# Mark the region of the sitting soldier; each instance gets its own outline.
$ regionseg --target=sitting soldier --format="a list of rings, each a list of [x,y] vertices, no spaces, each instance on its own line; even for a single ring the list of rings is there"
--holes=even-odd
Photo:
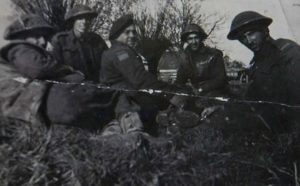
[[[75,5],[65,16],[65,20],[66,24],[70,29],[66,31],[58,33],[53,37],[52,41],[53,49],[52,53],[60,63],[68,65],[75,69],[80,71],[84,74],[86,79],[94,82],[98,82],[102,52],[107,48],[106,44],[102,37],[95,33],[89,31],[91,25],[91,21],[97,16],[97,13],[87,6],[83,5]]]
[[[208,36],[201,27],[195,24],[188,24],[181,34],[181,38],[183,45],[183,50],[172,51],[167,53],[162,57],[168,57],[169,61],[162,58],[161,65],[168,66],[168,68],[173,70],[173,77],[176,76],[175,84],[182,85],[188,85],[192,87],[196,95],[201,96],[213,97],[218,96],[223,96],[227,95],[227,80],[222,51],[205,46],[203,42]],[[167,126],[171,123],[180,125],[184,128],[188,127],[192,127],[200,123],[200,121],[205,119],[216,111],[223,107],[219,102],[215,101],[211,98],[175,97],[176,99],[171,100],[175,105],[179,105],[179,109],[174,109],[171,107],[168,109],[159,113],[156,120],[163,126]]]
[[[53,123],[76,126],[86,128],[100,128],[113,118],[113,104],[117,94],[115,91],[99,89],[95,86],[81,85],[85,83],[83,74],[73,70],[73,68],[59,64],[51,54],[45,50],[48,38],[54,31],[53,27],[51,26],[40,17],[36,15],[26,15],[21,18],[13,22],[6,30],[5,39],[12,40],[9,44],[2,48],[1,55],[3,59],[0,64],[1,76],[0,92],[1,110],[1,115],[5,117],[16,119],[31,123],[44,123],[48,124]]]
[[[127,90],[128,94],[127,95],[132,100],[130,104],[137,104],[140,108],[140,116],[146,130],[151,131],[155,134],[155,117],[158,111],[168,104],[167,100],[166,100],[161,97],[138,92],[141,89],[152,89],[161,91],[162,90],[168,92],[183,92],[183,91],[187,92],[186,88],[179,89],[178,87],[159,81],[155,76],[146,70],[143,61],[134,48],[135,48],[137,41],[137,33],[135,24],[132,15],[126,15],[114,21],[110,33],[110,39],[113,45],[107,50],[103,52],[102,59],[100,77],[100,82],[110,87],[123,90]],[[126,114],[126,109],[117,109],[125,112],[118,114],[121,116]],[[127,102],[124,106],[126,108],[128,104]]]
[[[186,57],[186,62],[181,64],[178,70],[176,84],[186,84],[190,80],[191,83],[196,93],[205,96],[216,96],[225,95],[227,88],[227,80],[222,52],[217,49],[210,48],[204,45],[203,42],[208,36],[201,27],[195,24],[191,24],[186,27],[181,35],[181,39],[184,44],[184,46]]]

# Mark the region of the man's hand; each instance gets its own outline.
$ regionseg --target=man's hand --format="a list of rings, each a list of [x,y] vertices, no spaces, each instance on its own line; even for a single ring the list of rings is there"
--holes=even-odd
[[[176,95],[174,96],[170,99],[170,103],[180,109],[181,109],[186,105],[188,97],[186,96],[180,96]]]
[[[203,110],[201,114],[201,120],[204,120],[212,114],[217,110],[222,107],[218,106],[211,106],[213,107],[208,107]]]

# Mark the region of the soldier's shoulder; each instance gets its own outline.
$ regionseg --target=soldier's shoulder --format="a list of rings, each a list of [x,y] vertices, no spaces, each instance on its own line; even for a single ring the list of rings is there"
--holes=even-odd
[[[223,52],[219,49],[213,47],[205,46],[206,50],[207,53],[214,54],[223,54]]]
[[[207,53],[213,56],[216,56],[223,57],[223,52],[219,49],[211,47],[206,47]]]
[[[71,33],[70,35],[70,31],[61,31],[63,32],[59,32],[55,34],[52,38],[52,42],[60,41],[65,40],[70,37]]]
[[[89,38],[97,40],[97,41],[100,40],[102,41],[103,39],[101,36],[93,32],[87,32],[89,33],[85,33],[87,34]]]
[[[103,54],[104,58],[108,58],[114,60],[122,61],[130,57],[131,55],[131,53],[130,48],[118,43],[114,42],[113,42],[112,46],[103,52]]]
[[[87,34],[87,38],[86,38],[88,43],[92,44],[90,45],[94,45],[98,46],[99,44],[105,46],[105,48],[108,48],[103,38],[99,35],[93,32],[88,32]]]
[[[116,51],[123,50],[128,51],[133,50],[127,45],[117,41],[113,41],[112,44],[111,50],[112,49]]]
[[[296,48],[300,50],[300,46],[295,42],[291,40],[282,38],[275,40],[274,43],[281,51],[286,51],[293,48]]]
[[[29,48],[30,50],[34,50],[41,53],[45,53],[46,52],[45,49],[44,49],[39,46],[23,40],[17,40],[12,42],[11,42],[3,47],[1,48],[0,53],[2,58],[6,60],[7,60],[8,54],[8,52],[13,51],[14,51],[15,54],[17,52],[24,53],[28,52]]]
[[[133,49],[132,49],[127,45],[123,44],[119,42],[113,42],[112,45],[112,47],[108,50],[112,53],[119,54],[126,53],[130,54],[133,53]]]

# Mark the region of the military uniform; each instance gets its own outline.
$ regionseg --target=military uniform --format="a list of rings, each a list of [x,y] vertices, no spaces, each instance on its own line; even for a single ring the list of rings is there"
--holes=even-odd
[[[138,54],[132,49],[128,45],[115,41],[112,42],[112,47],[108,50],[103,53],[100,77],[101,82],[107,85],[115,88],[136,90],[141,89],[162,89],[168,86],[164,83],[157,80],[155,76],[145,70],[142,60]]]
[[[44,49],[36,45],[30,43],[23,40],[15,41],[2,48],[2,56],[8,61],[10,65],[13,65],[20,73],[29,78],[34,79],[49,79],[58,78],[69,73],[73,72],[72,68],[65,66],[59,65],[55,58],[51,55]]]
[[[269,42],[265,44],[259,53],[256,53],[250,63],[251,66],[248,71],[250,80],[250,85],[247,92],[246,97],[251,99],[269,101],[286,102],[287,98],[286,96],[287,91],[286,80],[285,66],[290,62],[286,61],[282,61],[282,56],[283,58],[282,52],[276,41],[272,42]]]
[[[183,43],[190,45],[198,44],[198,48],[193,49],[188,46],[187,48],[184,48],[185,60],[180,64],[177,75],[176,83],[181,85],[190,82],[197,93],[202,95],[209,96],[218,96],[226,94],[227,81],[224,63],[223,54],[220,50],[211,48],[204,45],[203,42],[208,36],[204,30],[199,25],[195,24],[188,24],[184,29],[181,35],[181,39]],[[198,41],[192,41],[192,43],[188,43],[188,37],[192,34],[197,34]]]
[[[102,53],[107,47],[104,40],[101,37],[94,33],[87,33],[80,39],[76,38],[72,30],[65,32],[59,33],[52,39],[53,50],[53,54],[60,63],[71,66],[76,70],[80,71],[84,74],[86,79],[91,81],[98,82],[99,80],[99,75],[101,59]]]
[[[250,99],[256,101],[262,101],[275,102],[272,104],[260,104],[252,105],[256,110],[257,114],[261,115],[264,120],[269,124],[280,128],[285,127],[284,123],[287,121],[300,122],[299,113],[299,109],[292,109],[285,107],[281,107],[276,104],[275,103],[285,103],[293,105],[299,105],[300,101],[299,91],[300,79],[299,81],[300,63],[300,47],[295,42],[285,39],[279,39],[275,40],[269,36],[268,26],[272,23],[272,19],[264,16],[256,12],[250,11],[246,11],[237,15],[232,22],[230,30],[227,36],[228,39],[233,40],[239,39],[246,36],[242,35],[249,31],[256,31],[261,33],[261,35],[257,36],[256,40],[262,40],[258,51],[254,51],[254,56],[250,64],[249,75],[250,83],[246,95],[246,99]],[[244,42],[249,45],[251,40],[247,38]],[[263,39],[258,37],[264,37]]]
[[[0,115],[11,118],[20,120],[31,123],[39,123],[43,122],[76,126],[86,128],[100,128],[111,120],[114,116],[113,108],[115,99],[118,95],[115,91],[98,89],[96,86],[82,86],[82,83],[86,83],[82,74],[75,71],[70,67],[58,63],[52,55],[43,48],[31,42],[27,42],[22,38],[39,36],[38,33],[45,34],[45,29],[49,31],[50,26],[45,23],[40,17],[34,15],[30,15],[18,20],[8,27],[6,37],[13,41],[6,46],[2,48],[1,53],[2,59],[0,65],[0,77],[1,81],[0,88]],[[57,84],[38,80],[52,80],[63,82]]]
[[[202,95],[206,95],[215,96],[220,95],[225,93],[227,82],[222,52],[219,50],[207,47],[202,47],[196,52],[186,51],[186,60],[179,67],[177,75],[176,84],[186,84],[189,79],[194,88],[198,89],[202,88]]]
[[[290,40],[284,39],[278,39],[275,41],[275,45],[280,49],[279,55],[280,53],[280,60],[283,65],[284,65],[285,83],[287,86],[287,97],[286,95],[287,100],[286,100],[288,104],[295,105],[300,105],[300,93],[299,95],[300,89],[300,46],[296,43]]]
[[[272,41],[267,42],[259,53],[255,55],[250,64],[252,65],[249,72],[249,77],[251,83],[246,94],[246,99],[267,101],[281,103],[285,103],[293,105],[300,105],[299,87],[300,83],[299,79],[300,65],[299,61],[300,59],[300,46],[290,40],[282,39]],[[265,120],[275,123],[279,121],[283,122],[287,119],[291,120],[293,118],[285,118],[287,115],[282,115],[285,111],[285,108],[281,108],[274,106],[270,106],[274,108],[263,109],[263,114],[267,119]],[[291,117],[295,118],[300,112],[296,110],[292,111],[288,113],[294,115]],[[278,115],[275,118],[274,113],[275,108]],[[278,119],[280,112],[282,117]]]
[[[65,21],[67,25],[72,28],[68,31],[62,32],[55,35],[52,40],[53,50],[53,54],[60,63],[71,66],[76,70],[81,71],[85,76],[86,80],[97,82],[99,81],[99,73],[100,69],[101,57],[103,52],[107,47],[105,42],[102,37],[92,32],[83,32],[81,36],[77,38],[74,33],[74,24],[76,20],[85,19],[90,20],[96,17],[97,13],[89,7],[85,5],[76,5],[70,10],[66,13],[65,17]]]
[[[134,25],[132,15],[125,15],[114,22],[114,23],[111,29],[109,38],[112,40],[112,47],[103,53],[100,74],[100,82],[108,86],[118,89],[132,90],[130,91],[123,91],[128,99],[124,101],[119,101],[118,107],[116,109],[117,114],[121,115],[128,110],[132,110],[135,103],[141,108],[139,112],[141,121],[144,123],[145,130],[153,134],[155,133],[156,127],[155,117],[158,111],[169,104],[162,96],[152,95],[135,91],[135,90],[146,89],[151,89],[169,91],[180,91],[177,87],[160,81],[152,74],[146,70],[142,59],[136,51],[128,45],[126,41],[129,38],[135,40],[135,31],[130,31],[130,34],[123,32],[130,26]],[[118,37],[124,33],[123,37]],[[129,122],[123,126],[130,124]]]
[[[60,65],[46,50],[36,45],[23,41],[14,41],[2,49],[2,57],[7,60],[5,65],[10,66],[14,69],[18,75],[14,78],[2,80],[1,87],[2,92],[1,97],[7,96],[2,105],[3,115],[9,117],[14,118],[33,123],[49,121],[51,123],[69,125],[90,129],[103,127],[107,123],[114,117],[114,109],[115,101],[118,95],[116,91],[98,89],[94,86],[82,86],[80,84],[85,82],[81,73],[74,72],[70,67]],[[55,84],[51,85],[46,82],[33,80],[35,79],[44,80],[52,80],[65,82],[79,83],[77,84]],[[17,82],[19,85],[8,94],[7,90],[13,87]],[[7,104],[8,101],[11,101],[15,104]],[[19,87],[23,87],[21,90]],[[14,100],[13,102],[10,98]]]
[[[17,40],[31,34],[41,35],[47,35],[53,32],[55,30],[42,19],[38,16],[34,15],[27,15],[15,21],[9,26],[5,30],[4,38],[8,40],[14,40],[5,46],[1,50],[0,77],[1,81],[0,88],[1,115],[6,117],[20,120],[32,123],[39,123],[45,121],[43,117],[40,109],[45,98],[48,87],[47,83],[45,82],[34,80],[37,79],[47,79],[57,75],[70,72],[70,69],[58,66],[53,57],[51,57],[47,51],[39,46],[23,40]]]
[[[101,83],[102,83],[111,87],[119,89],[137,90],[142,89],[152,89],[170,91],[175,91],[176,87],[171,86],[165,83],[158,81],[154,75],[145,70],[142,60],[138,54],[132,49],[127,45],[113,40],[111,48],[103,53],[102,59],[102,63],[100,75]],[[162,99],[162,97],[152,96],[148,94],[128,92],[130,94],[126,93],[133,101],[141,107],[140,112],[141,119],[144,124],[145,130],[153,134],[155,133],[155,121],[155,117],[158,111],[159,110],[167,106],[167,100]],[[125,107],[129,110],[132,109],[125,106],[128,104],[120,104],[119,108]],[[125,110],[124,108],[119,110]]]

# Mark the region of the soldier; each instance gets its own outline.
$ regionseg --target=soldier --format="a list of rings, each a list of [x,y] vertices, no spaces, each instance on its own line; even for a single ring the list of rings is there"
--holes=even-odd
[[[110,39],[112,42],[112,47],[104,52],[102,57],[101,74],[100,76],[101,82],[112,87],[120,89],[138,90],[139,89],[163,89],[169,87],[168,84],[158,81],[155,76],[148,72],[143,64],[142,60],[139,55],[135,52],[134,47],[136,46],[137,34],[135,26],[133,20],[132,15],[126,15],[115,21],[111,29],[110,34]]]
[[[83,86],[80,84],[85,82],[82,73],[73,70],[71,67],[60,64],[56,60],[51,54],[45,50],[48,37],[56,30],[40,17],[36,15],[26,15],[12,23],[6,30],[4,38],[12,41],[2,49],[1,54],[4,60],[0,63],[1,79],[0,89],[1,115],[7,117],[16,119],[32,123],[38,123],[45,122],[48,124],[53,123],[76,126],[87,128],[95,127],[100,128],[113,118],[113,106],[114,98],[118,95],[113,91],[105,91],[92,86]],[[49,82],[43,80],[52,80],[71,83],[72,84],[54,84],[50,86]]]
[[[272,23],[272,19],[253,11],[246,11],[240,13],[233,19],[230,30],[227,38],[231,40],[238,40],[253,52],[254,56],[250,63],[251,66],[249,70],[250,79],[251,83],[248,89],[246,96],[247,99],[283,103],[287,103],[293,105],[300,105],[300,99],[299,93],[300,89],[300,46],[291,40],[283,39],[279,39],[275,40],[270,36],[268,26]],[[279,108],[274,105],[260,105],[260,107],[256,107],[258,113],[262,115],[266,121],[272,124],[280,124],[283,122],[282,111],[283,108]],[[292,113],[296,115],[294,110]]]
[[[1,49],[1,56],[3,59],[1,62],[1,103],[1,115],[12,118],[34,123],[41,122],[40,113],[39,109],[45,96],[47,87],[46,83],[38,81],[33,81],[33,79],[37,79],[42,80],[54,78],[54,77],[59,78],[65,75],[72,73],[72,69],[65,66],[61,66],[57,62],[45,49],[48,36],[54,33],[55,29],[37,15],[26,15],[12,23],[5,31],[4,38],[12,41]]]
[[[8,40],[12,40],[12,42],[5,46],[2,50],[2,57],[6,60],[12,65],[21,73],[25,76],[34,79],[46,79],[55,77],[59,77],[61,72],[60,70],[64,68],[71,73],[71,68],[59,64],[45,49],[49,36],[54,33],[55,29],[37,15],[27,15],[18,20],[17,20],[10,25],[5,31],[4,38]]]
[[[100,76],[101,82],[113,88],[131,90],[147,89],[170,90],[175,88],[165,83],[158,81],[155,76],[147,71],[146,70],[140,57],[133,48],[136,44],[137,34],[132,16],[133,15],[125,15],[114,22],[110,32],[110,39],[112,42],[111,48],[104,52],[102,58],[102,62]],[[157,100],[150,96],[140,93],[130,95],[133,100],[141,107],[141,118],[144,123],[155,124],[154,120],[157,112],[160,108],[161,103],[161,99]],[[122,111],[126,109],[118,109]]]
[[[88,32],[92,19],[98,15],[90,8],[84,5],[77,5],[68,12],[65,16],[65,20],[67,25],[71,27],[71,29],[67,31],[56,34],[53,38],[52,42],[54,55],[60,63],[65,64],[72,66],[75,70],[79,70],[85,75],[86,79],[91,81],[98,82],[99,78],[100,65],[101,61],[101,57],[103,50],[107,48],[104,40],[98,35],[92,32]]]
[[[190,80],[192,86],[197,94],[208,96],[217,96],[222,95],[226,93],[227,82],[225,68],[224,64],[223,55],[221,51],[217,49],[210,48],[204,45],[204,41],[208,36],[203,29],[199,26],[195,24],[188,24],[181,34],[181,40],[183,44],[185,50],[186,58],[185,62],[180,65],[178,69],[176,84],[186,84]]]

